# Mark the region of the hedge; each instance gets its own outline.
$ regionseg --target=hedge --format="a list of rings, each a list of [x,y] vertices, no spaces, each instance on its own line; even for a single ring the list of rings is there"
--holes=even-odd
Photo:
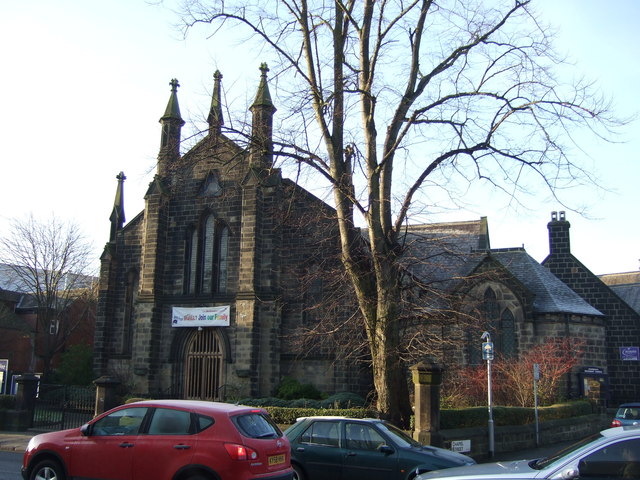
[[[485,406],[460,409],[442,409],[440,413],[440,429],[446,429],[467,428],[486,425],[488,420],[488,408]],[[538,408],[539,421],[545,421],[587,415],[593,413],[592,404],[586,400],[570,402]],[[531,407],[507,407],[497,406],[492,409],[495,426],[520,425],[535,423],[535,409]]]

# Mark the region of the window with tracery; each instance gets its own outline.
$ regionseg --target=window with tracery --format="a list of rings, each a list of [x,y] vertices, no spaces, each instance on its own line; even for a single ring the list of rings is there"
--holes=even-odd
[[[204,218],[199,227],[190,229],[187,233],[185,243],[184,292],[188,294],[201,294],[222,293],[226,292],[227,285],[228,265],[229,228],[210,213]]]

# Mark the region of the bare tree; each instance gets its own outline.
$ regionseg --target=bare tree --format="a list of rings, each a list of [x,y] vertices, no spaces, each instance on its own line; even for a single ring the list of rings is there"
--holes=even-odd
[[[566,148],[574,126],[586,127],[605,139],[619,122],[609,114],[607,103],[595,95],[588,81],[564,86],[553,75],[564,62],[554,54],[547,28],[538,22],[530,0],[440,0],[336,0],[332,2],[309,2],[305,0],[271,0],[227,1],[184,0],[181,11],[186,32],[198,24],[210,25],[217,40],[231,27],[237,32],[244,26],[246,33],[273,53],[272,65],[277,83],[279,118],[284,119],[274,149],[279,159],[293,159],[317,172],[332,189],[341,239],[342,262],[356,294],[368,341],[379,411],[398,423],[407,423],[410,411],[402,362],[398,354],[400,338],[399,320],[403,306],[400,257],[408,219],[414,214],[429,219],[427,205],[437,202],[436,192],[445,192],[453,202],[462,201],[459,191],[474,182],[483,181],[516,200],[538,183],[554,193],[577,182],[592,181],[588,172],[568,156]],[[366,255],[362,255],[362,238],[356,226],[361,220],[366,226]]]
[[[39,221],[31,215],[24,219],[13,219],[5,236],[0,239],[0,260],[14,290],[32,296],[37,314],[36,355],[42,359],[44,376],[50,372],[54,356],[64,348],[69,338],[73,333],[82,329],[93,320],[97,295],[97,283],[94,276],[89,275],[94,252],[76,224],[63,222],[53,216],[45,221]]]

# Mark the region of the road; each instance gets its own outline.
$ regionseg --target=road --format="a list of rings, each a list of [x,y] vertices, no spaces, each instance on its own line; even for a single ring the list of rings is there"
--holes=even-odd
[[[0,479],[5,480],[21,480],[22,478],[20,471],[23,453],[21,452],[14,452],[0,451]]]

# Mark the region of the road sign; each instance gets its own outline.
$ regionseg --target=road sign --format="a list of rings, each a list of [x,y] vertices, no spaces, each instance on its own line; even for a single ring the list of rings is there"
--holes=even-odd
[[[482,356],[483,360],[493,360],[494,358],[494,351],[493,342],[483,342],[482,345]]]

